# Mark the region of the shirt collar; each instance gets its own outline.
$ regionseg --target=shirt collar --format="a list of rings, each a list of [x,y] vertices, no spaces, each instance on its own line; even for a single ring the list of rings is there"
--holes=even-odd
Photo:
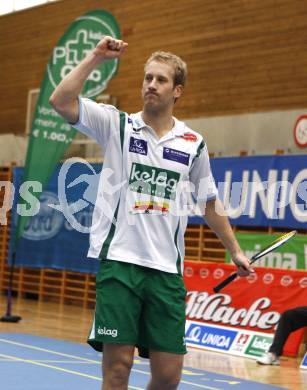
[[[185,131],[185,127],[186,127],[184,122],[178,120],[177,118],[173,117],[175,123],[172,129],[173,134],[176,136],[181,136],[183,135]]]
[[[139,112],[131,115],[132,123],[134,129],[139,130],[143,128],[147,128],[148,127],[144,121],[142,117],[142,113],[141,111]],[[173,117],[174,121],[174,125],[171,131],[176,136],[181,136],[183,135],[185,131],[185,127],[186,127],[184,122],[178,120],[177,118]]]
[[[136,113],[131,115],[133,129],[138,130],[140,130],[142,128],[146,128],[147,126],[143,120],[142,117],[141,112]]]

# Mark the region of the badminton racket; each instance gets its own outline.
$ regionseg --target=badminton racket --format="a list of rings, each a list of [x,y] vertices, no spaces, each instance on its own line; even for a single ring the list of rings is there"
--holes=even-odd
[[[284,234],[283,235],[279,237],[269,245],[256,254],[252,256],[250,260],[250,264],[252,264],[260,258],[271,252],[279,247],[283,245],[289,240],[296,234],[296,230],[291,231],[291,232]],[[213,288],[214,292],[216,293],[218,292],[234,280],[235,280],[239,273],[235,272],[222,281],[222,282]]]

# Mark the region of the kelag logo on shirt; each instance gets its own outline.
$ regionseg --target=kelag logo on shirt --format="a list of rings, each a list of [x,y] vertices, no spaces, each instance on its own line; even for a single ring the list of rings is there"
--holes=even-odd
[[[132,137],[130,138],[129,151],[131,152],[144,155],[147,155],[147,141],[141,139],[137,139],[137,138]]]
[[[129,183],[129,187],[131,191],[163,198],[166,199],[170,199],[174,200],[176,196],[176,188],[180,177],[179,173],[168,170],[145,165],[136,163],[133,163],[130,174]]]

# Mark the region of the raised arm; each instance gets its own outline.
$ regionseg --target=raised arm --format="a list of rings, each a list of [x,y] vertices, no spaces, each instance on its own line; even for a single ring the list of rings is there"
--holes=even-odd
[[[249,259],[245,256],[240,247],[237,241],[229,222],[228,218],[224,214],[224,208],[221,201],[217,198],[218,199],[211,200],[207,202],[204,213],[204,217],[208,225],[218,236],[221,240],[226,249],[230,252],[232,260],[238,267],[238,274],[241,276],[247,276],[249,273],[254,272],[252,268],[249,263]]]
[[[128,44],[124,41],[115,39],[109,36],[105,36],[97,45],[95,49],[86,56],[70,73],[66,75],[56,88],[50,97],[49,102],[56,111],[70,123],[76,123],[79,118],[79,112],[78,97],[86,80],[97,65],[107,60],[118,58],[123,54]]]

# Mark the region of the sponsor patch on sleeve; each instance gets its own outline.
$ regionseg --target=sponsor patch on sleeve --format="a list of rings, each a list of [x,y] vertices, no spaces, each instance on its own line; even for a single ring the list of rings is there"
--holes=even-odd
[[[177,150],[165,147],[163,149],[163,159],[165,159],[177,162],[188,166],[189,164],[190,154]]]
[[[147,141],[140,139],[132,137],[130,137],[129,151],[135,153],[143,155],[147,155],[148,150],[147,145]]]

